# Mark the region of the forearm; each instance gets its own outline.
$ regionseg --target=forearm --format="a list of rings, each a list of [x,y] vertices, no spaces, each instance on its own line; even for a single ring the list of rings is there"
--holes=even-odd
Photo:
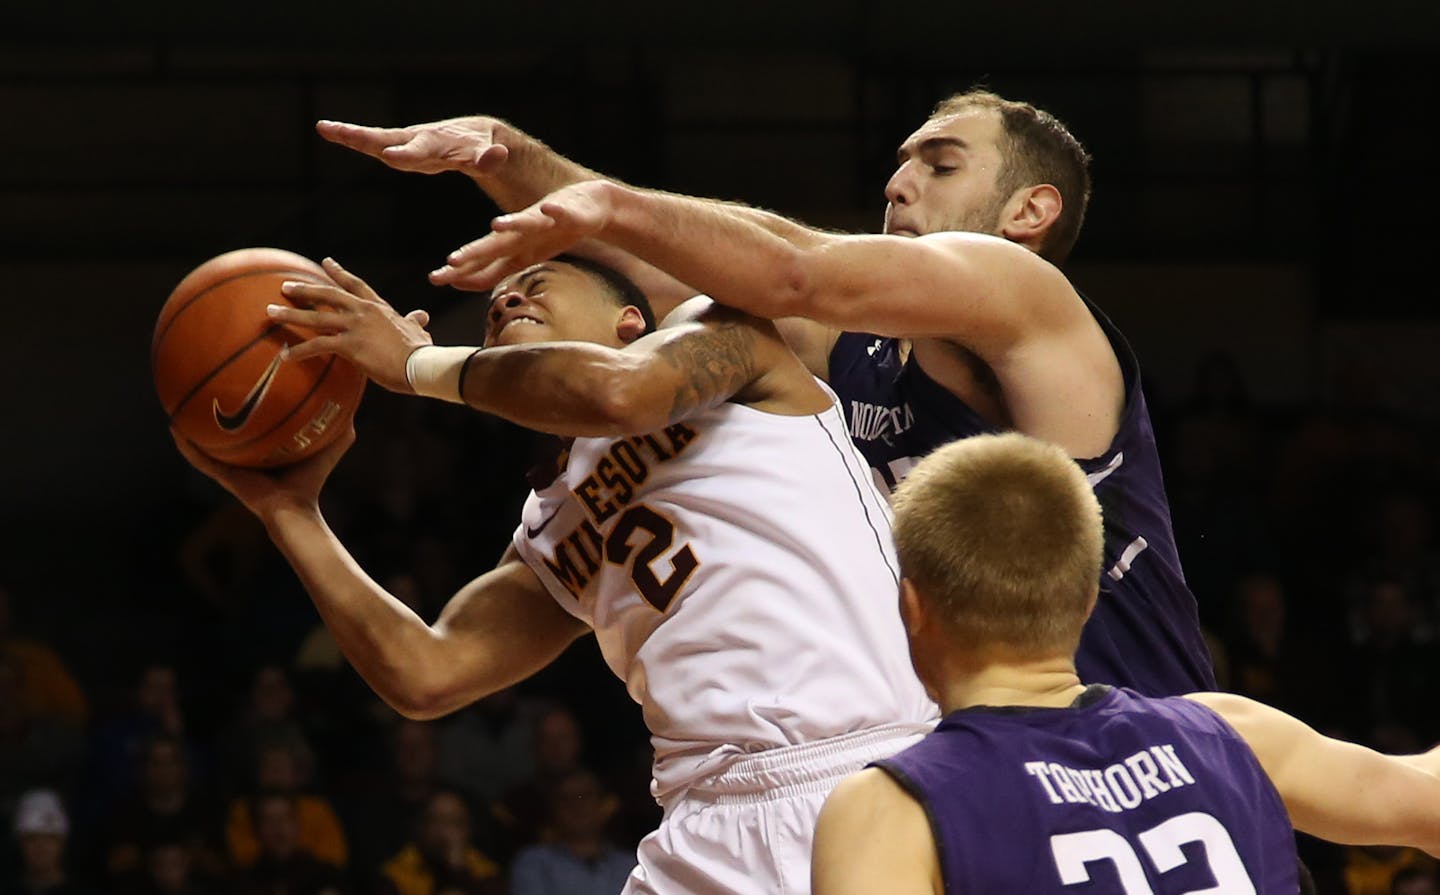
[[[426,347],[416,352],[407,366],[407,376],[417,394],[461,403],[531,429],[566,437],[601,437],[650,432],[670,422],[661,395],[651,394],[659,385],[644,373],[643,359],[620,350],[584,342],[556,342],[476,349],[460,347]]]
[[[813,286],[806,263],[807,253],[826,244],[833,237],[755,208],[615,185],[610,191],[612,213],[599,238],[644,260],[724,304],[766,318],[805,315]]]
[[[378,695],[403,715],[411,713],[426,703],[426,694],[435,688],[428,676],[445,666],[434,631],[407,606],[382,588],[363,571],[331,531],[316,507],[283,507],[263,516],[269,535],[298,575],[324,622],[347,659]]]

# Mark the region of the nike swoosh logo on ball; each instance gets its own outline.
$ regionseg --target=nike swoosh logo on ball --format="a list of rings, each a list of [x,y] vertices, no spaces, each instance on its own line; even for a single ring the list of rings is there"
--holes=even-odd
[[[221,410],[218,398],[212,399],[212,411],[217,425],[226,432],[235,432],[244,427],[267,392],[282,362],[282,356],[277,353],[261,376],[252,387],[239,408],[233,413],[226,413]]]

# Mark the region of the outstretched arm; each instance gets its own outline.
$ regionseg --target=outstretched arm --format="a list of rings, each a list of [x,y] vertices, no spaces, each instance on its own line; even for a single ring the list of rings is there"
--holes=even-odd
[[[496,219],[491,234],[453,253],[447,266],[432,274],[433,282],[478,288],[586,238],[598,238],[638,255],[724,303],[765,318],[804,317],[838,329],[953,342],[982,359],[998,379],[1015,429],[1058,444],[1079,458],[1101,454],[1113,439],[1124,398],[1123,378],[1113,348],[1083,301],[1058,269],[1024,247],[994,236],[950,231],[917,238],[826,233],[772,217],[769,225],[758,224],[753,208],[740,213],[727,205],[596,181],[568,187],[521,212]]]
[[[474,580],[451,599],[432,627],[368,576],[328,527],[318,508],[319,489],[353,439],[353,430],[329,449],[302,463],[271,473],[217,464],[177,436],[177,446],[189,462],[224,486],[259,518],[304,585],[326,625],[350,663],[379,696],[404,716],[421,719],[438,717],[521,680],[544,667],[588,629],[559,606],[512,548],[496,569]]]
[[[975,345],[999,348],[1014,342],[1017,334],[1046,325],[1060,325],[1085,310],[1061,272],[1027,249],[997,237],[971,233],[942,233],[920,238],[837,234],[809,228],[765,212],[603,181],[591,181],[562,189],[520,212],[496,218],[492,233],[452,253],[448,265],[431,275],[434,282],[483,289],[518,270],[562,252],[586,239],[600,238],[681,277],[723,303],[766,318],[807,317],[843,329],[906,337],[957,337]]]
[[[1241,696],[1217,693],[1198,693],[1187,697],[1214,710],[1246,740],[1282,797],[1296,829],[1340,844],[1412,846],[1440,857],[1440,758],[1440,749],[1418,756],[1387,756],[1353,743],[1328,738],[1286,713]]]
[[[929,822],[922,807],[882,770],[870,767],[847,778],[828,796],[817,822],[812,854],[812,888],[814,895],[868,895],[881,891],[893,895],[940,895],[943,891],[938,856]]]
[[[425,174],[456,172],[468,176],[503,212],[517,211],[570,184],[599,179],[604,176],[558,153],[549,146],[506,121],[488,116],[468,116],[396,128],[375,127],[328,120],[319,121],[315,129],[324,139],[369,156],[397,170]],[[574,251],[620,271],[647,295],[660,318],[698,291],[619,248],[594,240],[575,245]]]
[[[323,334],[289,349],[292,360],[328,352],[345,356],[386,389],[448,399],[504,418],[528,428],[563,436],[612,436],[648,433],[731,399],[775,413],[814,413],[829,407],[829,401],[770,324],[698,296],[667,317],[665,326],[619,349],[587,342],[549,342],[477,349],[463,347],[433,348],[413,313],[403,318],[361,280],[328,258],[323,264],[338,286],[293,282],[283,286],[286,296],[316,307],[310,310],[271,305],[271,319],[312,329]],[[424,368],[423,381],[411,382],[406,369]],[[430,360],[410,364],[412,353],[428,351]]]

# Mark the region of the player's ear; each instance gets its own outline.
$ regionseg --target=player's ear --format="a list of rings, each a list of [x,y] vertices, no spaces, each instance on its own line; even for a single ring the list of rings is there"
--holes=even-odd
[[[1094,609],[1098,601],[1099,588],[1097,584],[1090,597],[1087,603],[1085,615],[1086,620],[1088,620]]]
[[[899,608],[903,624],[908,636],[912,638],[918,635],[927,625],[927,614],[926,607],[911,579],[902,577],[900,581]]]
[[[628,344],[646,334],[647,326],[644,316],[638,307],[628,304],[622,311],[616,326],[617,335],[623,343]]]
[[[1000,234],[1009,240],[1029,245],[1038,245],[1058,218],[1063,207],[1063,200],[1057,188],[1049,184],[1040,184],[1017,190],[1002,213]]]

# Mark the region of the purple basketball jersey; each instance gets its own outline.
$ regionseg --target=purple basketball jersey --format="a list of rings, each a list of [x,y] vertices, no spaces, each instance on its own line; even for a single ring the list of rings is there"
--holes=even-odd
[[[1175,895],[1212,890],[1234,895],[1296,895],[1299,885],[1293,831],[1281,799],[1246,743],[1212,710],[1183,698],[1150,699],[1123,689],[1092,685],[1069,709],[977,707],[952,713],[923,741],[895,756],[877,763],[925,808],[936,843],[946,892],[967,895],[1027,893],[1034,895]]]
[[[1128,687],[1147,695],[1164,696],[1217,689],[1209,653],[1201,633],[1195,601],[1185,582],[1176,547],[1158,454],[1135,355],[1114,325],[1092,304],[1091,309],[1112,344],[1125,378],[1126,400],[1118,431],[1107,451],[1099,457],[1079,460],[1103,506],[1105,531],[1104,564],[1098,603],[1084,630],[1076,662],[1082,680]],[[845,409],[852,439],[880,478],[893,488],[920,459],[943,444],[964,437],[997,431],[950,391],[929,378],[912,358],[901,363],[899,340],[858,333],[842,333],[830,357],[830,383]]]

